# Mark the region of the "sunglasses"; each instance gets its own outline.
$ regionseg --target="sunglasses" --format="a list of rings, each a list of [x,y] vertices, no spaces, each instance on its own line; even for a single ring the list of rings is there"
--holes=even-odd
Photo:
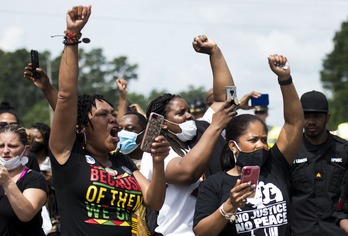
[[[20,123],[16,122],[9,122],[11,123],[5,122],[0,122],[0,129],[5,127],[5,126],[14,124],[18,125]]]

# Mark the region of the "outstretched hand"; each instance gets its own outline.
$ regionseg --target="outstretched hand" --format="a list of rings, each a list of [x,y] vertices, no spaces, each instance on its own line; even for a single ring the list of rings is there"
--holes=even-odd
[[[217,44],[213,41],[207,38],[208,37],[204,35],[200,35],[196,37],[195,37],[192,44],[195,51],[201,53],[209,54],[210,55],[212,51],[216,48],[217,48]]]
[[[66,18],[67,26],[67,31],[70,33],[80,33],[83,28],[87,22],[91,14],[91,5],[85,6],[80,6],[82,5],[78,6],[74,6],[72,9],[68,10]]]

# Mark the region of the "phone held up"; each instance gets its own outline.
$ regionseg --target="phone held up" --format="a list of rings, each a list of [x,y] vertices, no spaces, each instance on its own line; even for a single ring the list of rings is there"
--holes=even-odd
[[[39,65],[39,55],[37,50],[33,50],[33,48],[30,53],[31,55],[32,70],[33,76],[34,78],[38,78],[39,76],[40,75],[36,72],[36,68],[37,68],[41,67]]]
[[[140,148],[144,151],[146,152],[150,152],[152,143],[155,138],[160,135],[161,127],[164,120],[164,118],[162,115],[152,112],[149,117],[148,121]]]
[[[260,167],[258,166],[245,166],[242,168],[241,183],[243,183],[250,182],[251,184],[257,186],[259,178],[260,171]],[[250,197],[254,197],[256,195],[254,195]]]
[[[268,106],[269,104],[269,95],[267,94],[261,94],[261,96],[257,98],[251,97],[251,106]]]
[[[237,87],[235,86],[226,86],[226,100],[230,98],[231,98],[232,102],[236,105],[239,105],[239,101],[237,97]]]

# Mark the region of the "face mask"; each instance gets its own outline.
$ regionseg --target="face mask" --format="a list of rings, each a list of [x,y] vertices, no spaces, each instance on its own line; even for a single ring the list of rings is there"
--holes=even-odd
[[[43,150],[47,147],[43,142],[34,142],[33,145],[32,145],[30,150],[35,153],[39,152]]]
[[[196,135],[197,129],[197,127],[194,121],[195,120],[188,120],[182,123],[178,124],[175,123],[167,120],[170,123],[177,125],[181,128],[182,132],[180,133],[173,133],[172,131],[168,130],[171,133],[175,135],[183,142],[189,141],[193,139]]]
[[[13,170],[17,168],[22,165],[24,165],[28,162],[28,158],[26,156],[22,156],[25,150],[25,148],[21,154],[11,159],[7,160],[0,157],[0,164],[2,165],[9,171]]]
[[[145,131],[140,132],[139,134],[132,132],[124,130],[120,130],[122,131],[118,132],[118,136],[120,140],[117,145],[117,146],[121,153],[126,154],[128,154],[134,151],[134,150],[140,145],[136,143],[136,138],[137,140],[138,135],[142,134]]]
[[[261,148],[256,150],[252,152],[245,152],[241,151],[239,147],[236,142],[234,142],[236,146],[239,151],[236,162],[236,165],[243,167],[246,166],[253,166],[255,165],[260,167],[261,168],[266,161],[268,157],[269,153],[268,150]]]

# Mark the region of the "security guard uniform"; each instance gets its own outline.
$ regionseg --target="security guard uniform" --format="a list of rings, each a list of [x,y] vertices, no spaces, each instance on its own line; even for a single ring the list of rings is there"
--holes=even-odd
[[[290,214],[292,235],[299,236],[309,236],[313,235],[318,236],[326,235],[333,236],[347,235],[335,224],[337,213],[337,206],[341,192],[341,185],[344,174],[348,167],[348,142],[340,137],[330,134],[328,130],[328,138],[326,142],[320,145],[313,145],[303,136],[303,141],[299,153],[292,166],[291,173],[291,205]]]

